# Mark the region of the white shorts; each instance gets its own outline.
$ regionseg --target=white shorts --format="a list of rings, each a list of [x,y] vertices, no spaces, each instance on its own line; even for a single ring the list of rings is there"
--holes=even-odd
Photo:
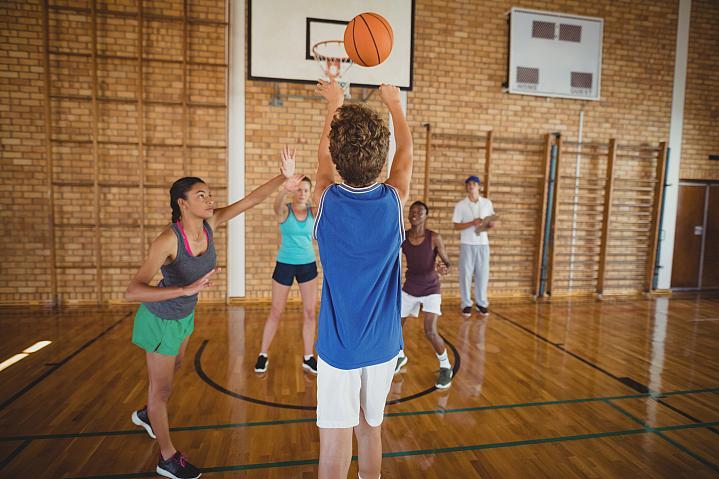
[[[383,421],[385,404],[391,385],[397,360],[396,357],[384,363],[351,370],[344,370],[335,368],[318,357],[317,390],[317,426],[321,428],[351,428],[359,425],[360,409],[364,412],[365,419],[370,426],[375,427],[379,426]]]
[[[418,317],[421,305],[423,311],[427,313],[433,313],[441,316],[441,294],[431,294],[426,296],[416,297],[402,291],[401,298],[401,317],[407,317],[409,316]]]

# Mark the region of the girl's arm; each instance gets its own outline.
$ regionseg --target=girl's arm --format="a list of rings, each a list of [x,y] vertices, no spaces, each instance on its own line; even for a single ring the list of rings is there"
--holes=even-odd
[[[286,146],[282,152],[282,163],[281,170],[282,174],[278,175],[265,183],[240,200],[225,207],[216,209],[213,215],[207,222],[213,230],[218,226],[226,222],[262,202],[274,192],[285,180],[294,176],[295,165],[294,156],[289,151]]]
[[[130,283],[125,293],[125,300],[133,302],[152,302],[172,299],[183,296],[189,296],[197,293],[201,290],[211,286],[210,277],[220,269],[214,269],[204,276],[190,285],[182,287],[156,287],[149,284],[165,262],[177,249],[177,236],[168,228],[153,241],[147,257]]]

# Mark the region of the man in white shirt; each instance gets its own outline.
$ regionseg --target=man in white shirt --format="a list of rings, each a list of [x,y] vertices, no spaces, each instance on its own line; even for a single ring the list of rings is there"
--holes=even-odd
[[[489,315],[487,291],[489,272],[489,244],[488,235],[486,230],[493,227],[492,221],[483,223],[482,219],[494,215],[492,201],[479,195],[480,180],[477,176],[471,175],[465,181],[467,197],[456,203],[453,216],[454,229],[461,231],[459,267],[459,280],[461,300],[462,316],[471,317],[472,309],[471,288],[473,275],[475,282],[475,292],[476,307],[479,314],[485,317]]]

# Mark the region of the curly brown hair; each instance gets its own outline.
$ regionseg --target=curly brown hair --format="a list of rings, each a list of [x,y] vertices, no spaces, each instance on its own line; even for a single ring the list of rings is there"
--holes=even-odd
[[[371,184],[379,176],[386,161],[389,145],[389,129],[383,120],[375,110],[364,105],[352,104],[339,107],[333,119],[329,136],[331,157],[342,179],[350,186],[361,187]]]

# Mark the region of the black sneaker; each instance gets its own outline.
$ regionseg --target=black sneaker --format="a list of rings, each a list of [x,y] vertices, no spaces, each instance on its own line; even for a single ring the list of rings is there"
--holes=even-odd
[[[267,356],[260,354],[257,359],[254,370],[257,373],[263,373],[267,371],[268,363],[269,361]]]
[[[453,373],[452,368],[440,368],[439,374],[436,383],[435,387],[439,389],[445,389],[450,387],[452,379]]]
[[[156,436],[154,432],[150,423],[149,416],[147,412],[147,408],[146,406],[141,409],[132,413],[131,419],[134,425],[143,427],[151,438],[156,439]]]
[[[402,357],[398,357],[397,362],[395,368],[394,374],[396,374],[400,371],[403,366],[407,364],[408,360],[407,356],[400,356]]]
[[[472,313],[472,310],[471,306],[468,306],[462,309],[462,316],[466,317],[470,317]]]
[[[475,306],[478,312],[481,316],[486,317],[489,315],[489,311],[488,308],[475,304]]]
[[[201,473],[198,468],[188,462],[187,457],[177,451],[172,457],[167,460],[164,460],[161,454],[156,470],[157,474],[161,476],[173,479],[196,479],[200,477]]]
[[[313,374],[317,374],[317,362],[314,356],[312,356],[308,359],[303,359],[302,368],[307,371]]]

